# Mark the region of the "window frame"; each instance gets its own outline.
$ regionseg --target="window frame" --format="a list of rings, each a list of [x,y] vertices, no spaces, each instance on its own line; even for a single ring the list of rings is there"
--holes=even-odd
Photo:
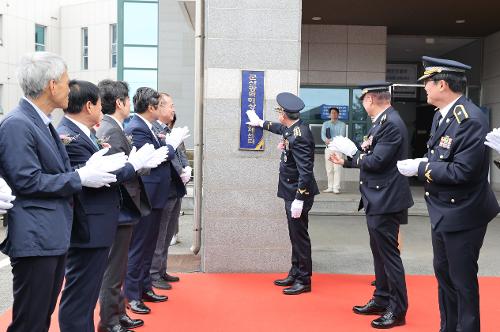
[[[45,51],[46,49],[46,36],[47,26],[46,26],[39,24],[35,24],[35,51]],[[43,34],[43,43],[38,43],[37,40],[37,33],[39,30],[40,27]]]
[[[88,27],[82,27],[81,30],[81,69],[84,70],[88,70],[89,64],[89,52],[88,54],[89,49],[88,42],[89,37],[88,32]]]

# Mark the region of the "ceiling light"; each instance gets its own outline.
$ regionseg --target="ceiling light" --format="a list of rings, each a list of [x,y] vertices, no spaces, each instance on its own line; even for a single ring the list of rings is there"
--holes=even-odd
[[[466,20],[464,19],[457,19],[455,22],[458,24],[462,24],[466,22]]]
[[[316,17],[312,17],[313,22],[314,21],[318,21],[322,20],[322,17],[314,16]]]
[[[433,38],[425,38],[425,43],[428,44],[433,44],[435,43],[435,39]]]

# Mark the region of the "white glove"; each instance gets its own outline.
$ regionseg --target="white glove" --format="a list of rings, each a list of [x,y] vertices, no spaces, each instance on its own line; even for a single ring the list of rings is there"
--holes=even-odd
[[[426,162],[429,160],[426,158],[418,158],[414,159],[409,159],[397,161],[397,167],[399,172],[403,175],[408,177],[415,176],[418,174],[418,169],[421,162]]]
[[[89,159],[86,163],[86,166],[89,166],[96,170],[103,172],[112,172],[124,167],[127,161],[127,157],[124,152],[117,153],[110,155],[104,156],[109,150],[109,148],[104,148],[94,153]]]
[[[258,115],[252,110],[247,110],[246,113],[249,120],[246,124],[252,126],[257,127],[263,127],[263,125],[264,121],[260,119]]]
[[[153,145],[148,143],[142,146],[138,151],[134,145],[131,151],[128,158],[128,162],[131,163],[135,171],[144,168],[154,168],[149,166],[149,162],[155,158],[155,149]],[[155,162],[154,167],[158,166]]]
[[[493,130],[486,135],[486,140],[484,144],[495,150],[499,153],[500,153],[500,128],[494,128]]]
[[[117,181],[116,175],[109,173],[96,169],[92,166],[87,166],[82,167],[76,170],[79,175],[81,180],[82,186],[93,188],[99,188],[105,186],[109,187],[109,184]]]
[[[180,128],[173,128],[170,134],[166,135],[165,140],[166,145],[170,145],[175,149],[187,138],[191,135],[189,135],[189,130],[187,126]]]
[[[13,207],[13,205],[11,202],[16,198],[12,194],[11,188],[8,185],[3,178],[0,178],[0,214],[5,214],[7,210]]]
[[[300,218],[303,209],[303,205],[304,201],[295,199],[292,203],[291,206],[291,214],[292,218]]]
[[[332,139],[332,140],[328,146],[329,149],[333,151],[340,152],[348,156],[348,157],[352,157],[358,150],[355,144],[348,138],[341,136],[337,136]]]
[[[192,168],[190,166],[186,166],[183,170],[182,174],[180,176],[184,184],[186,184],[190,180],[192,172]]]

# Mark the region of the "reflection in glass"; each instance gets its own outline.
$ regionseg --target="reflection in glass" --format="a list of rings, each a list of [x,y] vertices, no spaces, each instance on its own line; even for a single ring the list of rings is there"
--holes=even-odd
[[[335,88],[320,88],[315,87],[309,88],[305,87],[300,89],[300,98],[304,101],[305,105],[304,109],[301,113],[301,118],[305,120],[308,123],[322,123],[329,119],[329,108],[333,105],[339,106],[344,105],[349,109],[349,89]]]
[[[367,119],[367,114],[364,108],[360,99],[359,98],[361,95],[361,89],[354,89],[353,92],[352,101],[351,120],[354,121],[366,121]]]
[[[45,33],[46,27],[41,25],[37,25],[39,24],[35,25],[35,51],[45,51]]]
[[[158,45],[158,3],[126,3],[124,5],[124,44],[151,45]]]
[[[353,122],[352,127],[351,139],[356,142],[360,144],[364,141],[363,138],[368,132],[369,129],[367,124],[365,123],[354,123]]]
[[[124,63],[124,67],[135,68],[157,68],[157,47],[124,47],[124,54],[123,58]]]

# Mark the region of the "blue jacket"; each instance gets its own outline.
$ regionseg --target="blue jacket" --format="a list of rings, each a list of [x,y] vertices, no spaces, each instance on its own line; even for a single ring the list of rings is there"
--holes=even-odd
[[[155,168],[150,170],[150,174],[141,177],[153,209],[163,209],[167,201],[169,194],[171,179],[171,169],[170,164],[168,161]],[[155,148],[159,148],[160,146],[164,145],[159,138],[154,136],[152,132],[144,121],[139,116],[134,116],[130,121],[125,129],[126,134],[132,136],[132,144],[138,149],[147,143],[153,144]],[[172,160],[175,154],[175,151],[172,146],[168,145],[168,160]]]
[[[499,213],[500,207],[488,181],[489,163],[489,154],[484,143],[489,128],[486,117],[478,107],[463,96],[456,101],[438,128],[438,118],[441,114],[436,111],[431,130],[431,136],[427,144],[428,150],[427,157],[429,162],[419,164],[418,176],[425,184],[426,195],[425,197],[433,229],[440,231],[459,231],[484,226]]]
[[[407,150],[408,142],[406,126],[397,112],[394,108],[388,107],[379,117],[377,121],[368,133],[367,138],[371,143],[365,151],[359,149],[354,156],[345,161],[344,167],[360,168],[360,190],[361,194],[360,209],[364,207],[366,215],[377,215],[401,212],[406,210],[414,204],[409,185],[409,180],[398,171],[396,164],[398,160],[407,159]],[[407,223],[406,217],[400,223]]]
[[[124,167],[115,172],[117,179],[117,183],[113,184],[109,187],[95,188],[83,187],[83,190],[75,196],[75,207],[74,230],[71,242],[72,247],[95,248],[112,246],[118,224],[118,217],[120,209],[123,188],[121,188],[120,183],[135,177],[135,171],[133,167],[129,162]],[[69,156],[71,164],[75,169],[84,166],[87,161],[98,149],[84,132],[75,124],[64,117],[57,128],[59,134],[65,134],[77,138],[65,146],[67,152]],[[88,237],[84,236],[88,232]]]
[[[30,103],[22,99],[17,107],[4,118],[0,125],[0,173],[12,189],[15,196],[14,207],[9,211],[8,220],[8,234],[6,239],[0,246],[2,252],[12,257],[47,256],[61,255],[66,253],[69,247],[73,215],[73,195],[82,189],[79,175],[72,170],[67,153],[59,139],[57,132],[52,127],[52,131],[45,125]]]

